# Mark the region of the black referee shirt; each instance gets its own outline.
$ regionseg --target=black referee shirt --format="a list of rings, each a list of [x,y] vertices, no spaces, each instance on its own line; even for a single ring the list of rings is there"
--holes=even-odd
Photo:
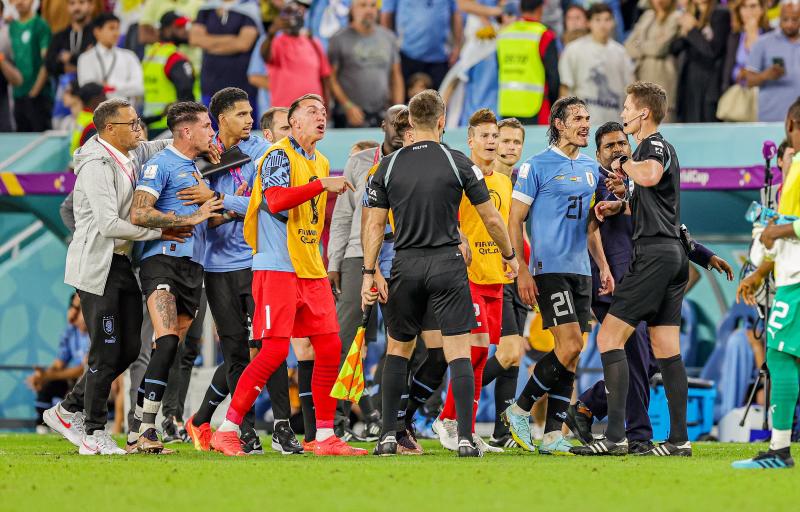
[[[655,160],[663,166],[664,172],[658,184],[652,187],[634,186],[631,202],[634,228],[633,235],[633,240],[645,237],[659,237],[680,238],[680,167],[674,147],[670,144],[657,132],[644,139],[633,154],[633,161]]]
[[[395,250],[457,246],[460,242],[458,230],[458,209],[464,193],[474,206],[488,201],[490,197],[483,175],[479,168],[461,152],[447,148],[443,145],[432,141],[420,141],[383,158],[367,190],[369,207],[392,209],[395,226]]]

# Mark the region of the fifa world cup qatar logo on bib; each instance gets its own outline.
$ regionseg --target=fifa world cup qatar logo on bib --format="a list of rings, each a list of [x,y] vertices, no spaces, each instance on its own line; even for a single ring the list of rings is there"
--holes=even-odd
[[[102,323],[103,331],[108,335],[113,334],[114,330],[114,316],[104,316],[102,319]]]
[[[498,211],[501,209],[502,205],[502,200],[500,194],[496,191],[492,189],[489,189],[489,194],[494,206]]]
[[[320,198],[322,194],[320,194],[311,199],[310,201],[312,212],[311,223],[316,225],[319,221],[319,216],[318,205]],[[311,176],[309,179],[309,183],[317,180],[319,178],[316,176]]]

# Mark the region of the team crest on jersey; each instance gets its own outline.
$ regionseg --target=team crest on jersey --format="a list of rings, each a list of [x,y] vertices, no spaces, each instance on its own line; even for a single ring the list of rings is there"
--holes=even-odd
[[[527,179],[531,167],[529,163],[526,162],[521,166],[518,173],[518,177],[521,179]]]
[[[150,165],[145,168],[143,175],[143,179],[154,179],[156,176],[157,171],[158,167],[157,165]]]
[[[498,211],[501,209],[502,204],[502,200],[499,193],[496,191],[490,188],[489,193],[490,197],[495,207]]]
[[[103,316],[102,321],[103,331],[108,335],[112,335],[114,331],[114,320],[113,316]]]
[[[582,182],[582,178],[579,176],[572,176],[571,178],[570,176],[570,181],[577,183],[578,183]]]

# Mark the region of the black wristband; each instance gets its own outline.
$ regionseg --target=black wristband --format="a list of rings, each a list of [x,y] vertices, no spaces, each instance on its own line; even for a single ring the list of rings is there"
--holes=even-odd
[[[630,158],[626,155],[622,155],[624,156],[619,157],[619,161],[620,169],[621,169],[625,162],[626,163],[629,159]]]
[[[512,252],[510,256],[501,255],[504,261],[509,261],[513,260],[516,256],[515,250],[512,247]]]
[[[374,275],[376,274],[376,270],[375,268],[371,269],[367,269],[366,267],[362,265],[361,271],[362,275]]]
[[[213,194],[215,199],[217,200],[221,199],[221,195],[220,192],[216,191],[214,191]]]

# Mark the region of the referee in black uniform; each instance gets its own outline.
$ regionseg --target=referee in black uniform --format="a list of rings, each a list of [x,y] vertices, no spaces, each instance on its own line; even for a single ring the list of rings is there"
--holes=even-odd
[[[681,242],[680,225],[680,167],[675,150],[657,130],[666,113],[667,97],[663,88],[653,83],[638,82],[628,86],[622,116],[625,133],[633,135],[639,145],[631,160],[624,156],[611,163],[615,173],[629,176],[634,184],[629,211],[633,218],[634,255],[630,268],[617,288],[609,311],[601,326],[597,339],[603,366],[608,402],[608,425],[605,436],[585,446],[572,448],[573,453],[581,455],[624,455],[628,453],[625,425],[626,404],[629,382],[629,370],[624,346],[640,321],[647,322],[654,355],[662,375],[668,402],[670,418],[670,432],[668,440],[642,455],[671,456],[692,456],[691,444],[688,440],[686,417],[688,387],[686,371],[680,353],[679,332],[681,320],[681,307],[689,275],[687,251]],[[601,201],[594,208],[599,219],[628,207],[625,201]]]
[[[393,210],[396,254],[393,263],[385,312],[389,338],[382,382],[383,430],[374,452],[377,456],[396,454],[396,419],[402,393],[406,386],[408,360],[414,349],[414,341],[422,329],[422,321],[429,300],[443,337],[445,356],[448,362],[458,420],[459,456],[481,456],[480,452],[472,442],[471,423],[474,389],[473,373],[470,358],[470,332],[476,325],[465,262],[459,249],[458,208],[464,194],[476,208],[490,234],[501,250],[509,279],[517,275],[518,266],[505,224],[491,201],[482,173],[464,154],[447,148],[440,143],[445,121],[445,106],[437,91],[426,90],[413,97],[409,105],[410,121],[416,142],[383,159],[367,190],[371,210],[365,223],[364,258],[362,296],[365,304],[373,304],[379,295],[373,291],[376,261],[383,237],[389,209]]]

